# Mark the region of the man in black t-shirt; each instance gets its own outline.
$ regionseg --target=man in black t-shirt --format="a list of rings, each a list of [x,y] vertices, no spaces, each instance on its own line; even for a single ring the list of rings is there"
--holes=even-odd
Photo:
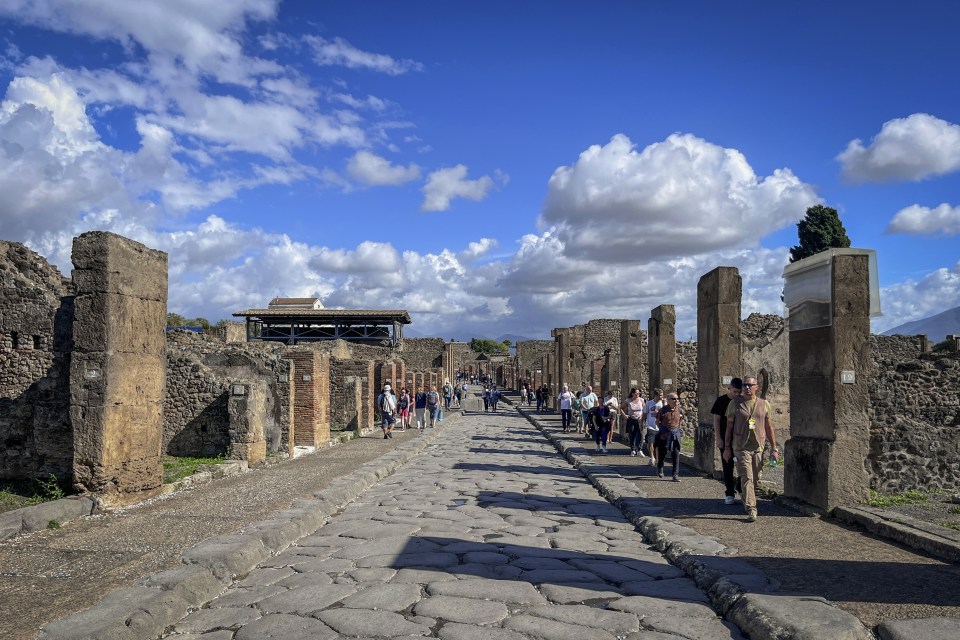
[[[732,459],[724,460],[723,453],[727,423],[726,412],[731,401],[741,394],[743,384],[741,378],[733,378],[727,388],[727,393],[717,398],[711,410],[713,417],[713,423],[715,439],[721,454],[722,470],[725,489],[725,504],[730,505],[734,504],[735,487],[734,470],[734,463]]]

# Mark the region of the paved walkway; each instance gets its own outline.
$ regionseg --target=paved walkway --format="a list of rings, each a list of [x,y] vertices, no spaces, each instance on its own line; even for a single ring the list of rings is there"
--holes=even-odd
[[[73,521],[54,531],[42,531],[0,543],[0,637],[4,640],[33,640],[40,625],[97,604],[107,591],[134,585],[144,574],[181,565],[180,553],[201,541],[235,531],[251,523],[264,520],[299,497],[310,496],[366,462],[389,452],[406,439],[417,435],[408,432],[388,441],[376,434],[288,462],[217,481],[130,508]]]
[[[206,607],[187,616],[166,638],[217,640],[333,638],[338,636],[428,636],[451,640],[522,640],[530,635],[547,640],[613,640],[617,637],[644,640],[744,638],[737,628],[717,618],[704,593],[680,571],[645,544],[640,534],[523,418],[510,410],[495,414],[470,414],[451,424],[427,450],[362,495],[314,533],[258,567]]]
[[[960,567],[836,521],[804,516],[764,498],[759,501],[759,522],[747,523],[741,504],[723,505],[723,484],[683,466],[680,484],[670,482],[670,464],[666,464],[666,479],[657,479],[655,467],[647,466],[648,459],[630,457],[628,448],[615,442],[601,461],[625,478],[633,481],[653,505],[664,509],[659,515],[671,518],[738,551],[738,556],[780,582],[782,590],[823,596],[857,617],[870,628],[886,620],[944,617],[960,618]],[[557,414],[545,413],[532,416],[553,433],[560,433],[560,418]],[[573,450],[579,453],[593,453],[593,441],[584,439],[582,448]]]

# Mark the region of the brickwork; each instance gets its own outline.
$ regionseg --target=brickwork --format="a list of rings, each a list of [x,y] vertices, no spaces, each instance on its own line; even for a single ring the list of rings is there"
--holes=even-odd
[[[362,432],[368,431],[374,428],[374,409],[375,397],[379,390],[374,390],[375,376],[375,365],[373,360],[359,360],[332,358],[330,362],[330,419],[331,429],[339,430],[348,429],[350,424],[357,421],[358,429]],[[360,392],[359,407],[357,411],[359,418],[354,418],[353,399],[352,395],[354,385],[359,386]],[[347,378],[356,378],[348,384]]]
[[[293,396],[293,445],[319,447],[326,446],[330,439],[330,411],[329,407],[330,379],[330,359],[327,354],[305,349],[291,349],[283,355],[292,362]]]
[[[72,307],[71,288],[54,266],[22,244],[0,241],[0,451],[0,479],[23,479],[45,477],[51,473],[61,478],[68,478],[72,475],[73,440],[69,412],[69,361],[72,337]]]

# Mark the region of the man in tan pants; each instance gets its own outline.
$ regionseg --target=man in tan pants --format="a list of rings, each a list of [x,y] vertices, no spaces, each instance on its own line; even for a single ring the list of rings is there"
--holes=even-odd
[[[732,457],[736,462],[738,473],[741,479],[745,510],[750,522],[756,522],[757,516],[756,487],[762,467],[762,454],[766,438],[771,442],[773,460],[779,460],[775,431],[770,417],[773,411],[769,403],[757,396],[757,381],[755,377],[745,377],[743,384],[742,395],[731,400],[726,413],[728,427],[726,431],[723,458],[729,461]]]

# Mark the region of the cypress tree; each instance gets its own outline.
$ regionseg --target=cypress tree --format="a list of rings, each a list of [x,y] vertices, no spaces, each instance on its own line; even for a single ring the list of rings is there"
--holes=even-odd
[[[790,263],[794,262],[811,256],[831,248],[850,248],[851,242],[835,208],[818,205],[807,208],[805,217],[797,224],[799,245],[791,248],[790,253]]]

